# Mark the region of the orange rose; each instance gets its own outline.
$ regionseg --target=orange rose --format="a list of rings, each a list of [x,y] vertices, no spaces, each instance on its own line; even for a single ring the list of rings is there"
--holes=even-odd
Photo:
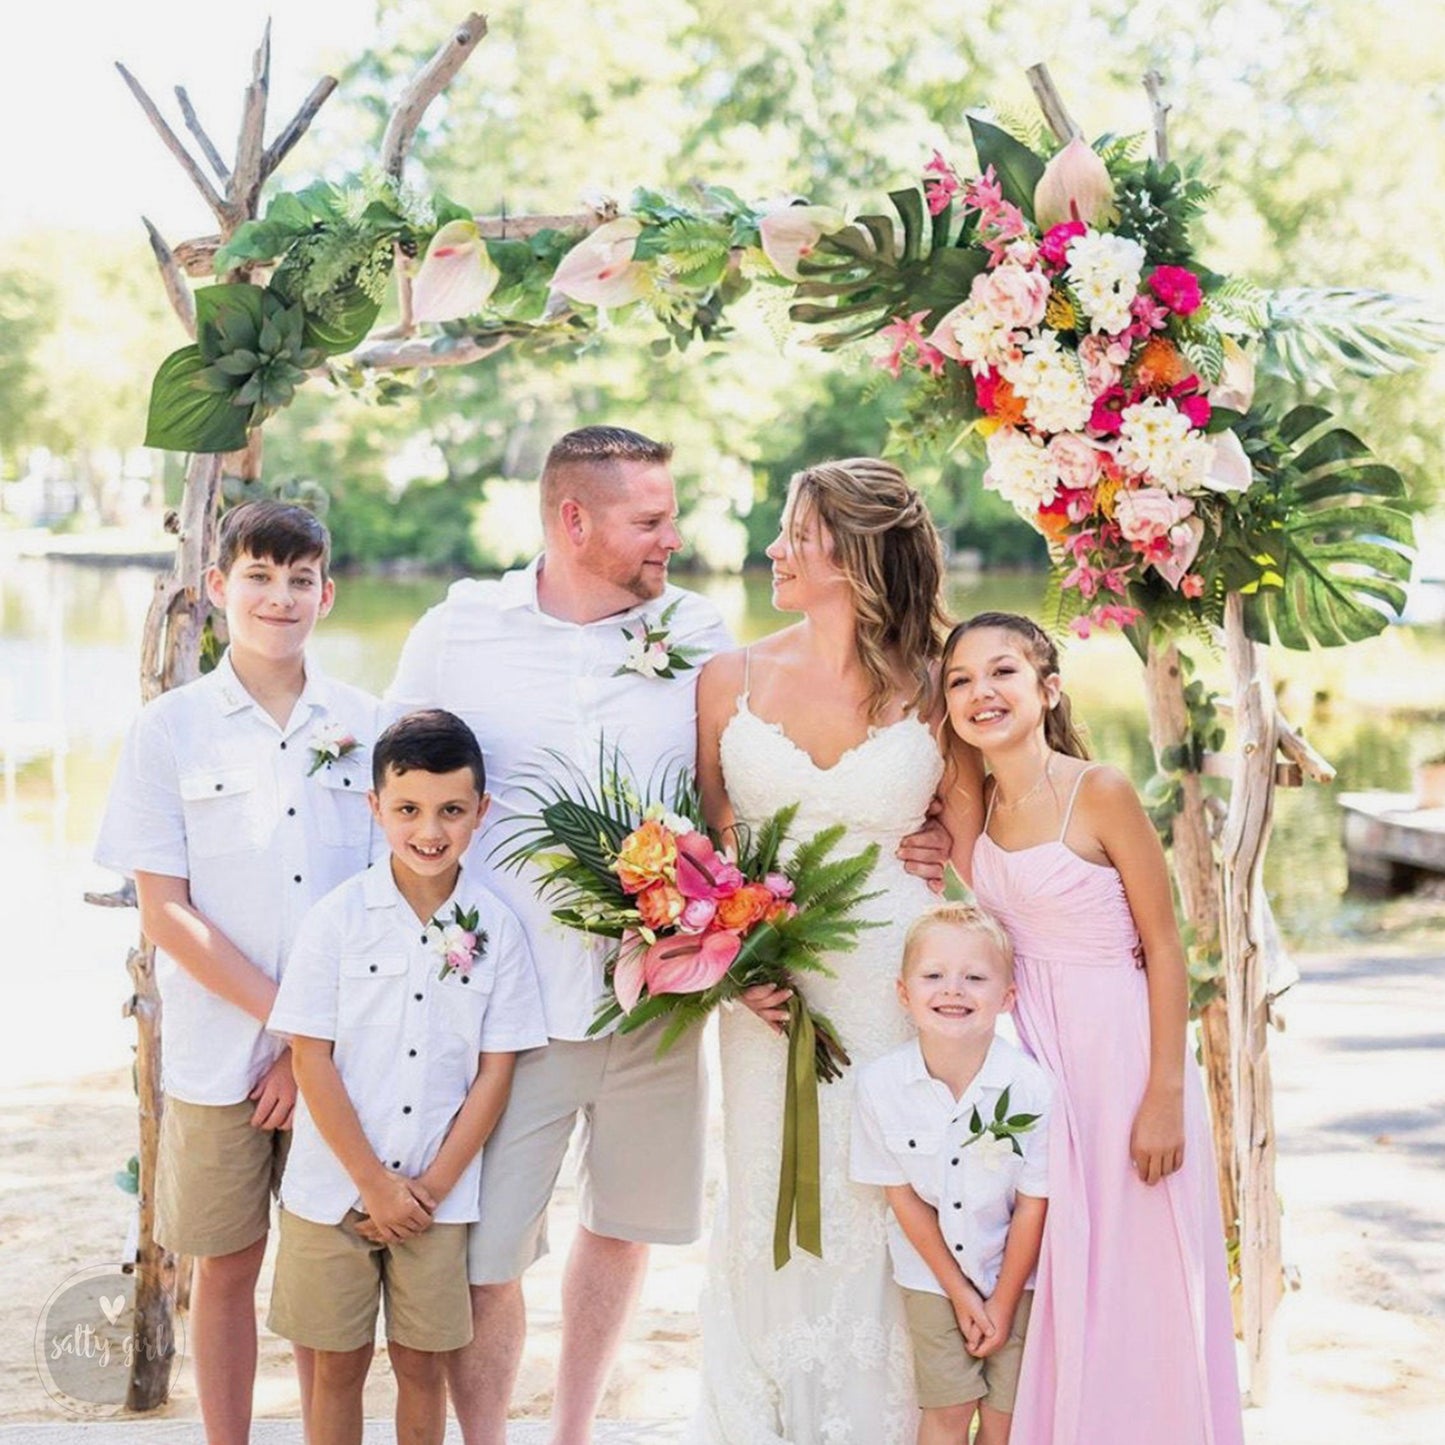
[[[675,836],[657,820],[649,820],[627,837],[619,850],[614,866],[624,890],[635,894],[657,882],[674,883],[677,852]]]
[[[771,891],[764,885],[757,883],[747,883],[718,903],[717,922],[722,928],[745,932],[763,918],[776,901]]]
[[[765,921],[771,924],[776,924],[787,920],[797,915],[799,910],[796,905],[789,901],[783,900],[777,900],[768,910],[765,915]]]
[[[657,882],[642,890],[637,896],[636,905],[644,925],[655,932],[670,927],[678,922],[687,903],[680,891],[666,882]]]

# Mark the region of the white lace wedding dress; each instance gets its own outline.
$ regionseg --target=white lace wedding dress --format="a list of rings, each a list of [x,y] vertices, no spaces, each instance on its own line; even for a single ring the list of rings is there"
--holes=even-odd
[[[899,1294],[890,1277],[882,1191],[849,1182],[848,1162],[853,1073],[819,1088],[823,1259],[796,1250],[781,1272],[773,1268],[773,1226],[780,1160],[786,1043],[745,1008],[736,1007],[720,1019],[726,1177],[718,1207],[703,1300],[701,1398],[688,1438],[696,1445],[909,1445],[918,1429],[910,1356]],[[856,1067],[903,1041],[910,1031],[894,992],[903,935],[911,919],[933,900],[924,882],[906,873],[893,855],[898,840],[920,826],[942,766],[930,729],[913,717],[874,731],[830,768],[821,769],[776,726],[754,716],[745,691],[720,741],[727,792],[739,820],[757,822],[790,802],[800,804],[793,833],[800,840],[840,821],[847,826],[846,852],[877,841],[881,855],[869,886],[881,892],[864,910],[885,925],[862,933],[857,949],[834,957],[835,978],[805,973],[798,982],[808,1002],[833,1022]]]

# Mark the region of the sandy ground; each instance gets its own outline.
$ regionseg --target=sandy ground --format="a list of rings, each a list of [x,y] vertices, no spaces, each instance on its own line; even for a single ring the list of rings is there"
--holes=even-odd
[[[1360,952],[1302,959],[1303,980],[1284,1002],[1288,1029],[1273,1040],[1287,1260],[1300,1281],[1281,1306],[1270,1402],[1246,1415],[1250,1445],[1344,1445],[1384,1437],[1398,1445],[1437,1445],[1445,1436],[1445,1101],[1445,1012],[1440,1001],[1445,955],[1379,946]],[[103,883],[68,852],[17,848],[0,827],[10,1017],[0,1058],[0,1341],[0,1422],[66,1420],[44,1389],[33,1356],[37,1321],[47,1298],[72,1272],[119,1259],[132,1206],[111,1179],[135,1148],[134,1104],[129,1081],[129,1027],[117,1015],[133,915],[74,908],[76,887]],[[690,1408],[697,1355],[695,1307],[704,1246],[658,1250],[642,1304],[604,1405],[604,1415],[635,1420],[679,1420]],[[558,1341],[559,1257],[554,1255],[529,1275],[531,1329],[514,1408],[523,1417],[545,1416]],[[297,1401],[286,1349],[264,1331],[256,1413],[271,1417],[294,1415]],[[183,1364],[165,1419],[194,1419],[196,1407],[189,1367]],[[574,1219],[574,1192],[566,1181],[554,1208],[553,1239],[564,1248]],[[393,1387],[380,1363],[368,1389],[367,1415],[388,1415]]]

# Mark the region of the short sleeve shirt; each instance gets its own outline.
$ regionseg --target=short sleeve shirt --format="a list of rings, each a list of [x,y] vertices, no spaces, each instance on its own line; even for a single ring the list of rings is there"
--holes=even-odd
[[[497,580],[462,581],[416,625],[404,648],[395,681],[385,697],[387,719],[420,707],[443,707],[459,715],[473,728],[485,756],[492,806],[467,863],[485,873],[487,884],[512,908],[527,933],[536,962],[551,1036],[573,1040],[586,1038],[603,994],[603,965],[608,945],[554,923],[548,903],[538,898],[536,872],[502,869],[498,860],[520,817],[537,812],[538,803],[525,790],[541,778],[562,776],[569,763],[595,783],[602,748],[618,750],[639,787],[661,778],[667,770],[694,770],[696,758],[696,678],[703,661],[732,644],[713,604],[694,593],[671,586],[658,599],[596,622],[581,625],[550,616],[538,607],[538,560]],[[695,666],[668,679],[626,670],[628,633],[657,622],[670,606],[669,642],[692,650]]]
[[[213,672],[161,696],[143,708],[128,734],[96,844],[95,859],[102,866],[127,876],[145,872],[187,879],[191,904],[269,978],[279,980],[288,950],[308,908],[343,880],[368,865],[374,828],[366,796],[380,708],[375,697],[322,676],[309,661],[304,689],[284,727],[277,724],[243,687],[227,653]],[[157,951],[157,976],[164,1012],[163,1086],[169,1095],[195,1104],[222,1105],[243,1101],[278,1056],[281,1047],[258,1020],[208,990],[163,951]],[[359,745],[342,759],[318,766],[312,746],[324,728],[351,735]]]
[[[940,1228],[964,1274],[986,1298],[996,1286],[1017,1194],[1048,1197],[1048,1115],[1052,1090],[1046,1073],[1017,1047],[996,1036],[977,1075],[957,1101],[948,1086],[929,1074],[916,1038],[860,1068],[855,1091],[850,1173],[855,1182],[886,1186],[909,1184],[923,1201],[937,1209]],[[889,1244],[896,1282],[905,1288],[943,1293],[940,1283],[890,1215]],[[975,1107],[982,1121],[991,1121],[1004,1090],[1008,1089],[1007,1115],[1038,1114],[1037,1122],[1017,1136],[1021,1153],[990,1137],[970,1142]]]
[[[397,890],[389,859],[383,859],[324,898],[308,914],[297,938],[267,1027],[278,1033],[332,1040],[335,1065],[369,1144],[384,1165],[415,1178],[431,1163],[477,1075],[481,1052],[517,1052],[547,1043],[547,1036],[535,974],[524,933],[506,905],[462,871],[452,896],[436,916],[450,922],[455,907],[477,911],[485,942],[470,971],[441,973],[441,959],[424,940],[425,926]],[[285,1208],[316,1223],[335,1224],[361,1202],[356,1185],[319,1133],[303,1097],[298,1100],[282,1191]],[[433,1215],[439,1223],[471,1222],[477,1218],[481,1161],[480,1152]]]

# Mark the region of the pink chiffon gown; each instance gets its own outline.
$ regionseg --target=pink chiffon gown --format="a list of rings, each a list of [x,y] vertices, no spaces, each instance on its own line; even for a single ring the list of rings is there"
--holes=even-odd
[[[987,819],[973,859],[977,900],[1004,924],[1016,948],[1017,1028],[1026,1047],[1051,1075],[1058,1089],[1050,1129],[1049,1208],[1012,1429],[1011,1445],[1243,1445],[1242,1415],[1215,1168],[1202,1081],[1191,1057],[1185,1067],[1185,1159],[1182,1169],[1151,1188],[1136,1177],[1128,1149],[1133,1118],[1147,1081],[1150,1018],[1138,935],[1117,870],[1085,860],[1065,845],[1077,784],[1057,840],[1006,851],[987,836]]]

